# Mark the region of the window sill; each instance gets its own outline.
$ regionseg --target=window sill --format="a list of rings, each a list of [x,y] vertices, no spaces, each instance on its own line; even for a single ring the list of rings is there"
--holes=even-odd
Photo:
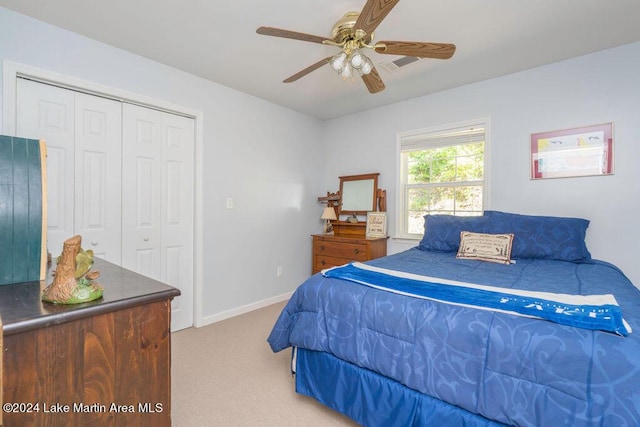
[[[422,238],[420,237],[419,237],[398,236],[395,237],[391,237],[394,242],[408,244],[416,244],[420,242]]]

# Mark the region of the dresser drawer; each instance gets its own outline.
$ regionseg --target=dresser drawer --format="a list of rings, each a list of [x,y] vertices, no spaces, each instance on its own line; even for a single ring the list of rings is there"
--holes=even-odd
[[[326,255],[337,258],[342,258],[346,259],[346,262],[351,261],[366,261],[368,258],[368,244],[352,243],[344,243],[328,241],[314,241],[314,254],[319,256]]]
[[[340,266],[348,263],[352,261],[345,258],[340,258],[328,256],[316,256],[314,259],[314,271],[321,271],[321,270],[337,266]]]

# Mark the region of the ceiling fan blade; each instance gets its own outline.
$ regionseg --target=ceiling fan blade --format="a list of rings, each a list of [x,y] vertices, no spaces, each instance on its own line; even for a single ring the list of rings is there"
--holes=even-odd
[[[374,94],[380,92],[386,88],[383,82],[376,69],[372,67],[371,73],[361,76],[370,93]]]
[[[291,83],[312,72],[326,64],[330,61],[332,57],[327,57],[302,70],[295,74],[284,80],[283,83]]]
[[[256,30],[257,34],[279,37],[298,40],[322,44],[328,38],[319,36],[287,30],[271,27],[266,27],[262,26]]]
[[[379,25],[391,10],[400,0],[368,0],[358,18],[354,26],[354,30],[362,30],[370,35]]]
[[[424,58],[449,59],[455,53],[456,47],[454,44],[440,43],[414,42],[400,41],[384,41],[376,43],[375,52],[383,54],[389,54],[411,56]]]

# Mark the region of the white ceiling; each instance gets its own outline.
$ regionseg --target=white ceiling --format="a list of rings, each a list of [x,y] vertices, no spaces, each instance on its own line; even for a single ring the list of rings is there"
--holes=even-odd
[[[271,26],[329,38],[333,23],[346,12],[361,10],[366,0],[107,0],[0,0],[2,6],[255,96],[321,119],[328,119],[482,80],[499,76],[640,40],[640,0],[400,0],[375,32],[375,41],[394,40],[454,43],[458,49],[451,60],[424,60],[391,73],[377,66],[387,90],[371,95],[358,77],[354,82],[344,82],[327,65],[293,83],[285,84],[281,81],[323,58],[338,52],[337,48],[308,42],[258,35],[255,31],[258,26]],[[399,57],[370,52],[375,64]]]

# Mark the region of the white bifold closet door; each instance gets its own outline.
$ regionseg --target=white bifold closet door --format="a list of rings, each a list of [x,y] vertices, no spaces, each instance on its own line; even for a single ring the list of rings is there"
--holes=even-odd
[[[16,136],[45,140],[47,148],[48,214],[48,249],[55,257],[61,252],[63,241],[79,233],[83,239],[83,248],[94,250],[96,256],[179,288],[183,294],[172,302],[172,331],[192,326],[194,274],[193,266],[194,158],[194,119],[28,80],[17,79]],[[109,283],[104,283],[106,293]]]
[[[65,240],[77,234],[83,237],[83,249],[92,249],[97,256],[117,264],[121,264],[121,170],[122,106],[120,102],[76,92],[19,78],[17,104],[17,136],[45,140],[47,149],[48,234],[47,239],[48,250],[55,256],[60,254]]]
[[[179,288],[183,294],[172,301],[172,323],[174,330],[193,325],[193,265],[194,149],[194,119],[128,104],[123,104],[123,229],[122,242],[122,266]]]

